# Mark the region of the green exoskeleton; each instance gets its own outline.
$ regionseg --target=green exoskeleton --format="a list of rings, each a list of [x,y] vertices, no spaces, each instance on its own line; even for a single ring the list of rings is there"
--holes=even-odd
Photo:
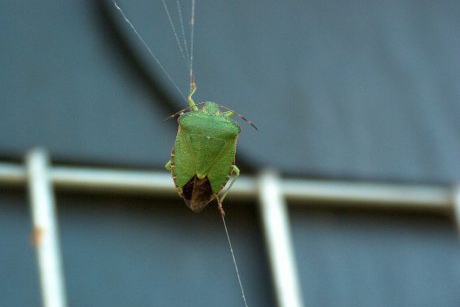
[[[196,88],[193,83],[191,92],[188,98],[189,107],[180,112],[178,120],[179,128],[170,159],[165,166],[171,173],[178,193],[185,201],[186,205],[194,212],[199,212],[216,197],[220,212],[224,214],[222,203],[241,172],[235,164],[235,159],[237,139],[241,130],[239,124],[230,118],[234,115],[238,115],[256,129],[255,125],[240,115],[214,102],[204,102],[197,105],[202,105],[201,110],[195,103],[192,98]],[[233,174],[235,174],[228,187],[222,191]],[[221,107],[227,111],[220,112]],[[190,111],[184,112],[188,108]]]

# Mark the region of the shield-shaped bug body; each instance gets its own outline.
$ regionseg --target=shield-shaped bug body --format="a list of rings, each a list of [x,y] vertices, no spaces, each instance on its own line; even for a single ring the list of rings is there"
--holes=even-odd
[[[202,107],[198,108],[191,98],[196,88],[193,88],[188,100],[190,105],[189,112],[181,112],[178,121],[179,126],[175,143],[169,160],[165,167],[170,170],[178,193],[185,201],[186,205],[194,212],[199,212],[216,197],[221,211],[223,214],[222,201],[239,175],[239,170],[235,164],[235,159],[237,139],[241,130],[239,124],[229,117],[238,114],[230,110],[221,113],[221,106],[214,102],[207,102],[201,103]],[[231,177],[234,172],[234,177],[226,191],[219,195]],[[249,123],[257,129],[250,121]]]

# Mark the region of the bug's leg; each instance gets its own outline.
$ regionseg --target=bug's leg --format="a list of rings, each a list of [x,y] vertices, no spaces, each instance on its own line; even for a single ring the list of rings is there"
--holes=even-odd
[[[216,197],[218,204],[218,209],[222,217],[225,217],[225,212],[223,208],[222,201],[217,194]]]
[[[223,112],[222,115],[228,117],[230,117],[236,114],[232,111],[225,111],[227,112]]]
[[[229,186],[224,193],[221,198],[221,202],[223,202],[223,201],[232,187],[235,182],[239,176],[240,175],[240,171],[238,167],[236,165],[232,165],[232,170],[235,174]]]
[[[165,164],[165,168],[169,171],[171,171],[171,160],[170,160]]]
[[[196,90],[196,86],[194,82],[191,85],[191,91],[187,98],[189,105],[195,112],[196,110],[197,112],[198,108],[193,100],[193,98],[192,97]]]
[[[222,204],[225,198],[240,174],[240,172],[239,168],[235,165],[233,165],[232,168],[232,172],[236,173],[235,174],[230,184],[221,197],[216,197],[221,214],[225,215]]]

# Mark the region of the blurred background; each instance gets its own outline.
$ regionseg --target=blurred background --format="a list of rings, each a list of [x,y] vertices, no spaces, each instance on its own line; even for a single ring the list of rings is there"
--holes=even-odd
[[[249,179],[268,167],[277,170],[283,177],[318,182],[325,187],[330,182],[379,184],[446,191],[446,202],[439,211],[434,206],[378,206],[371,203],[304,201],[289,203],[288,212],[301,292],[305,306],[452,306],[460,305],[460,251],[449,190],[460,180],[460,35],[460,2],[452,0],[432,1],[232,1],[197,1],[193,63],[198,89],[193,99],[218,101],[244,115],[258,125],[259,133],[242,121],[236,163]],[[37,146],[46,149],[54,165],[154,171],[162,171],[171,151],[177,129],[176,120],[163,120],[188,104],[139,41],[109,0],[27,1],[0,1],[0,162],[4,165],[22,165],[27,152]],[[201,214],[193,214],[176,194],[131,194],[57,189],[56,194],[60,241],[69,306],[242,306],[241,297],[223,227],[215,204],[210,204]],[[26,184],[6,184],[5,178],[0,186],[0,306],[42,306],[35,249],[30,242],[32,227]],[[249,306],[278,306],[257,199],[229,197],[225,204],[227,221]],[[117,1],[184,95],[188,94],[188,75],[161,0]],[[187,24],[191,1],[182,0],[181,5]],[[175,13],[175,1],[167,2]]]

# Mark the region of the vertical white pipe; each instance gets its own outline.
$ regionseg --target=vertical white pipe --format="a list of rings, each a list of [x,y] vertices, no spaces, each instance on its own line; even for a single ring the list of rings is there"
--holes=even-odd
[[[60,254],[56,213],[53,193],[53,189],[49,174],[48,162],[48,155],[44,150],[38,149],[34,149],[26,156],[26,164],[28,179],[28,185],[31,208],[33,220],[33,235],[35,248],[37,253],[43,305],[45,307],[66,307],[66,299]]]
[[[272,274],[278,306],[283,307],[302,307],[303,303],[302,298],[292,243],[287,206],[281,190],[281,182],[275,172],[267,171],[260,176],[259,185],[260,211],[264,229],[265,239],[270,260]]]
[[[453,189],[453,211],[457,229],[459,236],[460,234],[460,184],[456,184],[458,185]]]

